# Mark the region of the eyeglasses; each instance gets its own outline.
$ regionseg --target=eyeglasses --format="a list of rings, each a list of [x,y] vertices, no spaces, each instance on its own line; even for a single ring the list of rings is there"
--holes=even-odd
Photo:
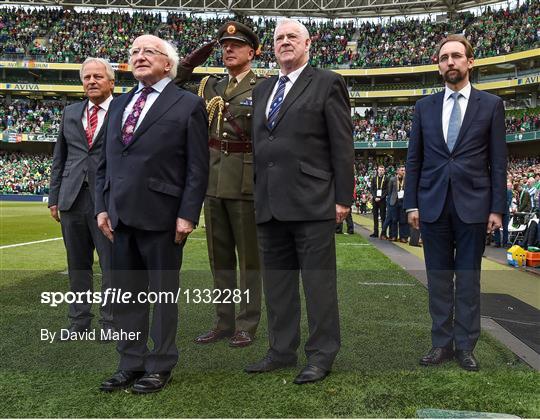
[[[154,57],[158,55],[162,55],[166,56],[168,55],[158,50],[151,48],[133,48],[129,50],[129,55],[132,56],[138,56],[136,55],[141,54],[145,57]]]

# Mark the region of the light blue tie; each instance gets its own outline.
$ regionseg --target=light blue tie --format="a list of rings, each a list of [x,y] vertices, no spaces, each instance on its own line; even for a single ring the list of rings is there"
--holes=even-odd
[[[285,88],[286,84],[289,79],[286,75],[279,78],[278,87],[271,103],[268,116],[268,125],[269,129],[273,129],[276,123],[279,111],[284,99]]]
[[[462,95],[458,92],[453,92],[450,96],[454,101],[454,105],[452,109],[449,121],[447,136],[447,144],[448,148],[451,153],[453,149],[457,140],[461,125],[461,109],[458,102],[459,99]]]

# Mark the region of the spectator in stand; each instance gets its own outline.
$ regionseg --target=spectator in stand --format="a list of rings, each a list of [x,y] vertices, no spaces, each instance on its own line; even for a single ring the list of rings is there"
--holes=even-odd
[[[0,151],[0,166],[2,169],[0,172],[0,194],[32,194],[43,195],[48,194],[49,190],[48,186],[52,159],[51,155],[41,154],[31,154],[25,153]]]
[[[373,232],[369,237],[375,238],[379,237],[379,215],[382,222],[384,223],[386,215],[386,198],[388,190],[388,180],[385,174],[385,169],[383,165],[379,165],[377,169],[377,175],[372,178],[370,183],[371,193],[373,198],[372,202],[373,206]]]

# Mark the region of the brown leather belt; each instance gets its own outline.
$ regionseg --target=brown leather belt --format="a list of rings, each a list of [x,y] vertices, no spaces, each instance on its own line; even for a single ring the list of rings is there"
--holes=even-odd
[[[220,151],[225,154],[232,153],[252,153],[252,142],[231,142],[223,140],[220,140],[212,136],[209,140],[209,147]]]

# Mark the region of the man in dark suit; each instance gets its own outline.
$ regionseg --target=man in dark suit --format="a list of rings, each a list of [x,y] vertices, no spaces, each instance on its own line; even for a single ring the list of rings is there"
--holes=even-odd
[[[198,221],[208,179],[208,153],[207,116],[203,99],[177,87],[171,80],[175,77],[179,59],[175,49],[166,41],[151,35],[144,35],[135,39],[129,53],[134,76],[140,83],[132,91],[115,99],[110,106],[105,148],[98,171],[96,187],[96,213],[100,229],[113,243],[113,287],[133,294],[129,303],[115,305],[115,319],[120,333],[125,334],[119,338],[117,349],[120,354],[119,369],[111,378],[102,383],[101,389],[105,391],[124,389],[134,383],[132,390],[136,393],[159,392],[168,382],[178,359],[178,351],[175,343],[178,315],[178,305],[174,298],[178,292],[183,245]],[[145,294],[149,292],[160,292],[162,300],[154,304],[151,325],[149,326],[149,304]],[[153,342],[153,348],[149,351],[147,344],[149,334]]]
[[[269,349],[263,360],[246,367],[246,373],[265,372],[296,365],[298,348],[300,341],[300,310],[299,277],[301,273],[306,300],[309,334],[305,347],[308,363],[293,381],[298,384],[317,381],[325,378],[329,372],[340,346],[339,318],[336,286],[335,225],[342,222],[350,210],[354,182],[352,124],[347,90],[342,77],[332,72],[313,68],[308,65],[310,38],[307,29],[297,21],[286,19],[279,22],[274,33],[275,56],[280,66],[280,75],[269,79],[256,87],[253,93],[254,104],[253,133],[255,173],[255,211],[261,258],[263,263],[263,285],[268,313]]]
[[[420,227],[423,240],[429,291],[429,305],[432,322],[432,349],[419,361],[423,365],[437,365],[456,356],[461,366],[467,370],[478,370],[478,364],[472,352],[480,335],[480,280],[481,260],[485,245],[486,234],[500,227],[506,208],[506,196],[505,189],[507,158],[503,101],[499,97],[471,88],[469,75],[474,63],[473,50],[467,39],[460,35],[452,35],[441,42],[438,52],[438,67],[446,85],[443,91],[419,100],[416,104],[407,159],[407,180],[404,205],[408,212],[409,222],[414,229]]]
[[[99,58],[87,58],[81,66],[80,74],[87,100],[65,107],[54,153],[51,174],[49,200],[48,204],[51,215],[56,221],[60,222],[67,255],[70,290],[74,292],[93,291],[93,274],[94,250],[97,250],[102,273],[102,292],[111,287],[110,278],[111,250],[110,242],[103,236],[98,228],[94,215],[95,177],[103,142],[104,123],[112,97],[114,85],[114,71],[108,62]],[[90,330],[92,317],[91,302],[80,303],[76,302],[69,305],[70,333]],[[101,329],[106,332],[113,328],[112,304],[100,305]],[[107,337],[109,334],[100,334],[99,337]]]
[[[388,187],[388,203],[391,210],[390,212],[392,220],[390,226],[390,240],[398,240],[403,243],[407,243],[409,235],[409,227],[407,223],[407,217],[403,205],[405,182],[405,174],[406,170],[404,165],[400,165],[397,170],[396,175],[390,179]]]
[[[386,200],[388,188],[387,181],[385,174],[385,169],[383,165],[379,165],[377,169],[377,174],[371,178],[371,183],[370,188],[372,196],[372,209],[374,230],[370,237],[375,238],[379,237],[379,215],[382,223],[384,223],[386,216]]]

